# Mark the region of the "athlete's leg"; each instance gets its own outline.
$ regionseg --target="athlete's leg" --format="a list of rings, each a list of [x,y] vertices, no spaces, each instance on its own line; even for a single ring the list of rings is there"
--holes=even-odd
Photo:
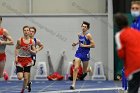
[[[31,92],[31,85],[32,83],[30,79],[31,75],[31,71],[28,75],[28,85],[27,83],[28,88],[28,92]]]
[[[28,76],[28,81],[29,81],[27,85],[28,87],[28,92],[32,91],[31,90],[31,85],[32,83],[30,79],[31,75],[31,73],[29,73]],[[32,58],[32,62],[31,67],[34,66],[35,66],[36,60],[36,55],[32,55],[31,58]],[[30,69],[31,69],[31,68],[30,67]]]
[[[31,90],[31,86],[29,86],[30,78],[30,72],[31,66],[26,66],[28,67],[24,67],[24,81],[23,88],[28,88],[29,93]]]
[[[88,65],[87,72],[92,72],[92,68],[93,67],[89,66]]]
[[[0,78],[4,77],[3,76],[3,73],[5,65],[5,60],[1,61],[0,62]]]
[[[28,72],[24,72],[24,79],[23,88],[25,89],[27,86],[29,81],[28,80],[29,73]]]
[[[21,80],[23,79],[23,67],[17,66],[16,65],[17,75],[18,79]],[[22,88],[21,93],[24,93],[24,88]]]
[[[89,62],[90,61],[84,61],[83,64],[83,73],[86,73],[88,68]]]
[[[78,69],[80,65],[81,60],[79,58],[75,58],[74,67],[73,76],[72,87],[71,85],[70,89],[74,89],[75,88],[76,78],[77,80]]]
[[[8,80],[9,78],[8,73],[4,70],[5,64],[5,60],[1,61],[0,62],[0,78],[2,78],[3,76],[4,80]]]
[[[18,79],[21,80],[23,79],[23,67],[17,66],[16,65],[17,75]]]
[[[24,78],[23,85],[21,92],[22,93],[24,93],[24,91],[27,87],[28,81],[28,72],[24,72],[23,74]]]
[[[89,63],[89,61],[85,61],[81,63],[83,63],[83,74],[80,79],[83,80],[87,75],[87,71]]]

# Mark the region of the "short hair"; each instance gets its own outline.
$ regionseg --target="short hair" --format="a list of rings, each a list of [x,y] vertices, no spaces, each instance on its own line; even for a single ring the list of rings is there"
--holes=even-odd
[[[136,4],[140,5],[140,0],[133,0],[131,3],[131,5]]]
[[[90,23],[85,21],[83,21],[82,26],[83,24],[87,25],[88,30],[90,27]]]
[[[120,13],[117,13],[116,15],[115,13],[114,20],[117,26],[121,29],[128,26],[129,22],[128,24],[128,19],[127,18],[124,14]]]
[[[36,34],[36,28],[35,27],[31,27],[28,29],[34,29],[34,30]]]
[[[25,28],[30,28],[30,27],[26,25],[26,26],[23,27],[23,31]]]
[[[0,19],[2,22],[2,17],[0,15]]]

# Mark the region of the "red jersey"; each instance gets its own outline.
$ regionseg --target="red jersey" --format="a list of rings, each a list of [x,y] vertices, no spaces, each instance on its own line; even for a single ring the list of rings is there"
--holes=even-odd
[[[6,60],[6,56],[5,51],[6,45],[1,45],[0,43],[0,61],[5,61]],[[5,35],[4,37],[4,32],[3,28],[0,28],[0,40],[2,40],[2,41],[6,40]]]
[[[135,73],[136,71],[140,70],[140,32],[132,28],[128,27],[126,27],[116,34],[115,39],[116,37],[117,50],[118,56],[124,60],[124,66],[125,76],[127,77],[131,74]]]
[[[29,51],[30,50],[33,43],[32,39],[30,39],[30,42],[28,44],[24,43],[23,38],[21,38],[20,43],[20,47],[18,57],[18,63],[16,64],[23,66],[23,67],[26,66],[30,65],[32,61],[31,54]]]

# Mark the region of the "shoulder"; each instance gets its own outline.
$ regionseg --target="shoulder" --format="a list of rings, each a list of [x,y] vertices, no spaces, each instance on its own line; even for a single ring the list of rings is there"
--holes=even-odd
[[[3,29],[3,33],[6,34],[8,34],[8,30],[4,28],[1,29]]]
[[[22,37],[21,37],[16,41],[22,41],[20,40],[24,38]]]
[[[78,35],[79,36],[82,34],[79,32]]]
[[[35,38],[32,39],[35,41],[41,41],[39,39]]]
[[[87,33],[87,36],[92,36],[91,33]]]
[[[42,42],[38,39],[36,39],[36,42]]]
[[[91,38],[92,38],[92,37],[91,33],[87,33],[86,36],[86,37]]]
[[[35,43],[40,43],[41,41],[39,39],[35,38],[33,39]]]
[[[22,37],[21,37],[17,40],[17,44],[20,44]]]
[[[37,37],[35,43],[40,44],[41,43],[40,39],[37,39]]]

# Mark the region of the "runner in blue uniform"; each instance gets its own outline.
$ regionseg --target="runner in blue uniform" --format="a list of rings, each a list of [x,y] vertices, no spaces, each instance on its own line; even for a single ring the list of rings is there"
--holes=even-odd
[[[34,37],[36,33],[36,28],[35,27],[31,27],[29,28],[30,34],[30,38],[34,40],[35,48],[36,48],[36,52],[37,52],[43,49],[43,45],[40,40]],[[36,54],[32,54],[31,57],[33,62],[32,66],[35,66],[36,60]],[[31,86],[32,82],[30,80],[30,75],[29,73],[29,77],[28,88],[28,92],[31,92]]]
[[[36,33],[36,28],[34,27],[30,27],[30,38],[32,38],[34,40],[35,46],[37,52],[43,49],[43,45],[39,39],[37,39],[34,37]],[[36,61],[36,54],[31,56],[33,60],[33,67],[35,65]]]
[[[79,67],[82,61],[83,65],[83,75],[81,77],[82,80],[87,74],[87,70],[90,58],[90,48],[94,48],[95,46],[94,41],[92,37],[92,36],[88,31],[90,27],[90,23],[84,21],[81,26],[82,30],[82,32],[78,34],[78,37],[79,41],[75,43],[72,44],[72,46],[77,46],[75,45],[79,44],[78,50],[76,51],[75,58],[74,67],[75,65],[73,73],[73,81],[71,87],[70,85],[70,89],[75,89],[75,85],[78,71],[78,70]]]

